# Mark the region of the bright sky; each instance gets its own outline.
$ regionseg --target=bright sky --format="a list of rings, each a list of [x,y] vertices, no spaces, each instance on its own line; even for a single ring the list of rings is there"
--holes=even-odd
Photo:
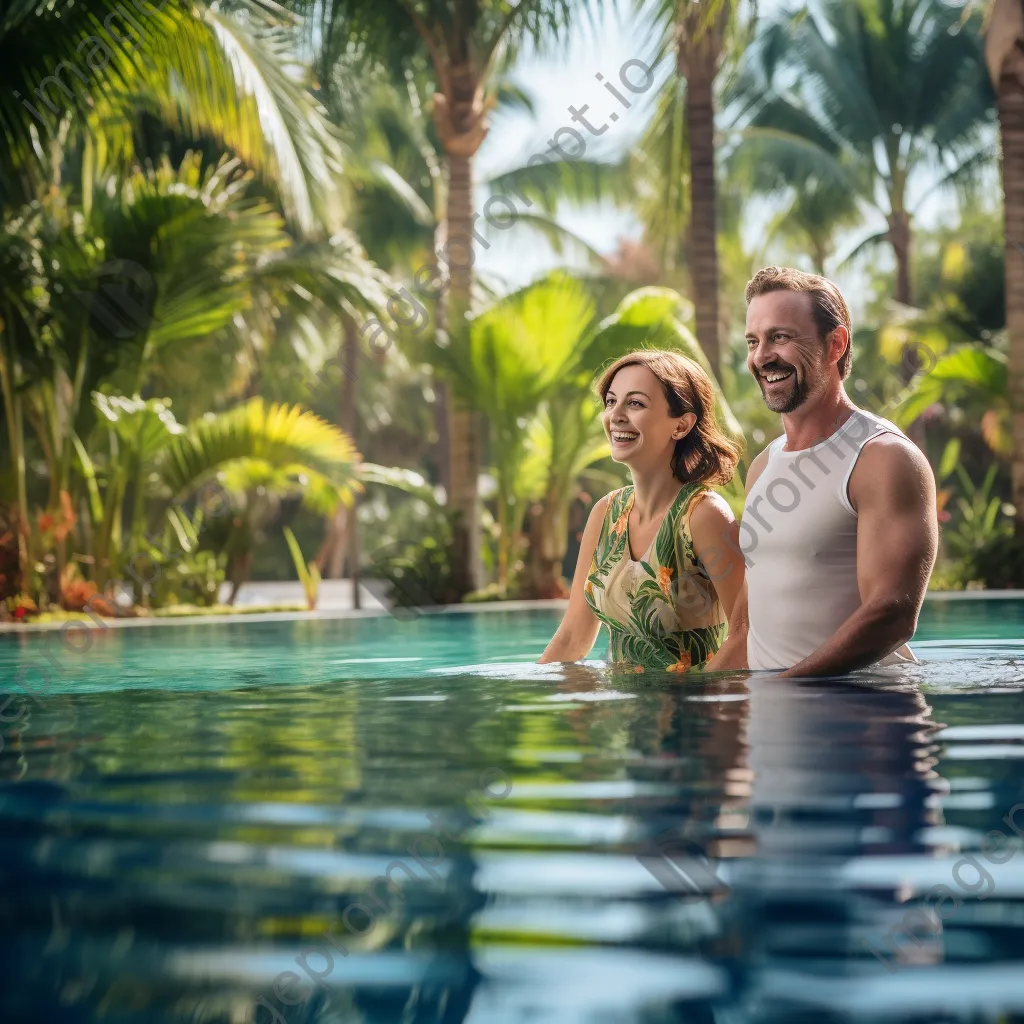
[[[675,72],[670,59],[655,69],[655,82],[629,110],[623,109],[595,75],[601,74],[632,101],[617,79],[623,63],[634,58],[650,62],[654,45],[651,31],[631,11],[632,0],[613,0],[594,26],[581,17],[571,30],[565,52],[522,55],[512,78],[532,96],[536,107],[535,117],[523,112],[506,112],[493,117],[491,130],[477,161],[477,183],[503,171],[525,164],[530,155],[546,152],[557,129],[573,124],[567,107],[588,104],[587,119],[597,128],[615,111],[622,115],[599,139],[590,136],[587,157],[625,148],[642,130],[649,114],[649,103],[666,77]],[[479,270],[512,288],[526,283],[544,271],[566,263],[583,265],[582,257],[558,256],[543,237],[521,225],[504,233],[485,226],[480,220],[481,233],[492,243],[489,250],[478,249]],[[641,229],[632,214],[610,206],[581,209],[562,203],[557,220],[604,254],[614,252],[619,236],[638,237]],[[947,194],[932,195],[919,208],[914,200],[922,197],[932,181],[918,181],[909,204],[919,228],[957,220],[956,206]],[[857,316],[866,294],[866,267],[835,273]],[[754,246],[763,231],[765,213],[754,203],[746,214],[745,241]],[[884,220],[879,216],[859,227],[849,239],[840,239],[840,252],[864,236],[884,229]],[[771,16],[785,0],[758,0],[759,17]],[[478,188],[477,209],[482,211],[487,194],[482,187]],[[642,82],[640,68],[629,70],[630,81]],[[563,134],[563,143],[571,154],[572,138]],[[888,264],[890,258],[884,247],[878,256]],[[992,188],[998,190],[998,179],[992,171]],[[769,251],[766,259],[780,258]]]
[[[619,81],[619,69],[632,58],[649,62],[652,47],[632,15],[612,8],[593,27],[581,18],[571,32],[566,52],[538,57],[531,52],[520,58],[512,78],[532,96],[536,109],[534,117],[524,112],[506,112],[493,118],[491,130],[477,161],[477,182],[514,167],[524,165],[531,155],[549,151],[549,141],[562,126],[576,127],[589,141],[586,157],[622,151],[641,130],[647,117],[645,101],[657,93],[659,85],[670,69],[664,61],[654,84],[637,98],[628,92]],[[489,228],[480,231],[493,245],[479,254],[479,269],[513,287],[525,283],[543,271],[569,261],[571,256],[559,257],[541,235],[520,226],[504,234]],[[581,209],[562,204],[558,221],[604,254],[613,252],[619,236],[639,234],[639,227],[631,214],[610,206]],[[585,103],[590,106],[584,115],[595,128],[607,123],[609,129],[597,139],[572,122],[568,106],[580,110]],[[633,104],[627,111],[604,86],[612,83]],[[643,85],[643,70],[636,66],[625,70],[630,82]],[[575,152],[573,138],[565,133],[560,138],[567,154]],[[481,209],[487,194],[480,188],[477,209]],[[613,123],[608,118],[612,113],[620,115]],[[604,83],[594,77],[603,74]]]

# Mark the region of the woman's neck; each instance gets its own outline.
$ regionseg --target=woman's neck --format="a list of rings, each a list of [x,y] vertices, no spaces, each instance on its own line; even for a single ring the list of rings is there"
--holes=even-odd
[[[678,479],[670,472],[666,473],[664,469],[659,467],[656,471],[648,473],[638,470],[632,470],[634,496],[632,509],[638,525],[645,523],[664,513],[676,498],[682,485]]]

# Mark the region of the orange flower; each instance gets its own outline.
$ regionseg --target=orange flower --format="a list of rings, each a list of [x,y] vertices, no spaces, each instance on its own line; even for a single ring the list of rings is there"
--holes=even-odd
[[[672,578],[673,572],[672,568],[668,567],[658,567],[658,573],[657,580],[659,587],[666,596],[670,597],[670,583]]]
[[[626,530],[628,522],[628,507],[620,515],[612,526],[612,532],[618,536],[622,535]]]
[[[633,667],[633,672],[636,674],[640,674],[644,673],[644,667],[641,665],[637,665]]]
[[[677,662],[667,667],[666,671],[670,672],[679,673],[685,672],[690,669],[692,661],[691,656],[689,652],[683,652]]]

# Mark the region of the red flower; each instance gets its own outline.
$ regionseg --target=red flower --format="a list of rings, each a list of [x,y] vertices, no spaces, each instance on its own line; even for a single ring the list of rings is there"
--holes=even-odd
[[[14,612],[14,618],[19,621],[25,618],[26,614],[26,609],[23,607],[17,607]]]

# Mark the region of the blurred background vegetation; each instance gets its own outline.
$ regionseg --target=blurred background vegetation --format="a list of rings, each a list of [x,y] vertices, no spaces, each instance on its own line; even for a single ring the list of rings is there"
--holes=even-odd
[[[513,72],[524,50],[558,54],[571,25],[595,13],[580,0],[291,0],[281,5],[251,0],[134,0],[9,0],[0,14],[0,221],[0,616],[19,619],[59,609],[109,615],[231,601],[247,579],[301,579],[312,607],[321,576],[379,576],[400,605],[563,595],[588,505],[627,477],[608,457],[590,384],[603,364],[638,345],[672,346],[703,361],[718,381],[723,424],[746,441],[740,476],[724,492],[739,511],[745,466],[782,429],[745,370],[743,284],[768,261],[824,273],[859,272],[851,398],[900,424],[927,453],[940,484],[941,553],[934,588],[1024,585],[1024,10],[1020,0],[827,0],[797,7],[645,0],[627,13],[650,28],[644,61],[658,72],[644,127],[626,152],[515,167],[484,181],[474,168],[480,146],[503,110],[534,110]],[[492,226],[578,256],[512,293],[473,267],[480,211]],[[603,257],[563,225],[558,211],[599,201],[630,211],[640,230]],[[920,204],[939,198],[943,216],[918,224]]]

